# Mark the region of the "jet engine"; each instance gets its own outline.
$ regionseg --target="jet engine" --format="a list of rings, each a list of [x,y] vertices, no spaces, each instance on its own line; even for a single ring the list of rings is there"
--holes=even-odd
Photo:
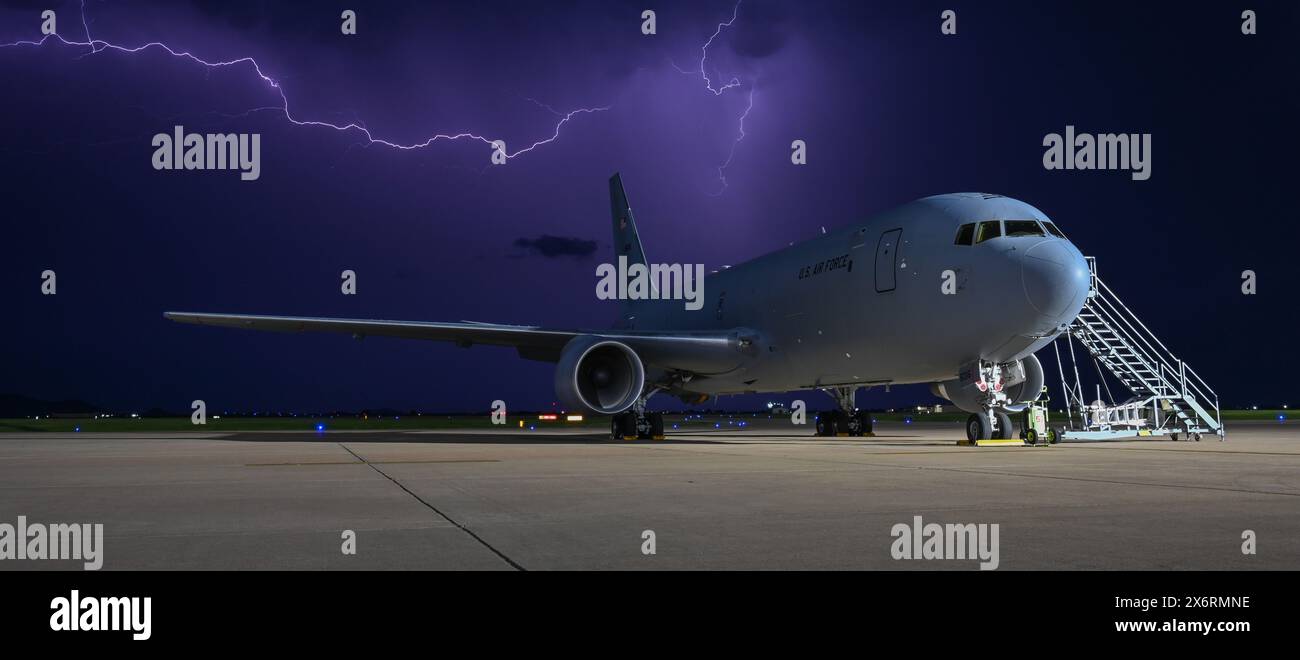
[[[1005,407],[1009,410],[1018,412],[1024,409],[1027,403],[1035,401],[1040,397],[1045,381],[1045,377],[1041,364],[1035,355],[1031,354],[1019,361],[1014,366],[1008,365],[1004,370],[1004,390],[1013,404]]]
[[[583,334],[570,340],[562,350],[555,373],[555,387],[558,399],[571,409],[582,409],[593,413],[608,414],[620,413],[630,408],[641,394],[645,383],[645,372],[641,359],[629,346],[617,341]]]
[[[1026,404],[1039,398],[1045,381],[1044,372],[1038,359],[1032,354],[1018,361],[1001,365],[1003,390],[1011,403],[1001,407],[1009,412],[1018,412],[1024,409]],[[932,383],[930,389],[934,395],[948,400],[963,411],[977,413],[983,411],[982,404],[986,397],[974,382],[964,382],[959,379]]]

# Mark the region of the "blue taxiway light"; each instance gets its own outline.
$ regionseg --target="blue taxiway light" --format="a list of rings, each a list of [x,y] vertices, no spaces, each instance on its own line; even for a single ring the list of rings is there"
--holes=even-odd
[[[325,425],[322,423],[318,423],[314,429],[318,432],[324,432],[325,430]]]

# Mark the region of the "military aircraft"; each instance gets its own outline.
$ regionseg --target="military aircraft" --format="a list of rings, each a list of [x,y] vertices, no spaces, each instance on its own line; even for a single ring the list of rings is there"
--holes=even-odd
[[[822,390],[833,397],[837,409],[817,417],[818,435],[870,435],[872,417],[855,406],[855,392],[866,387],[929,382],[932,391],[968,413],[967,435],[970,440],[1016,437],[1010,416],[1040,395],[1045,375],[1034,353],[1065,331],[1081,310],[1090,287],[1090,272],[1082,254],[1047,216],[1029,204],[996,194],[954,193],[923,198],[705,277],[701,305],[661,298],[620,300],[621,316],[610,329],[561,329],[485,323],[375,320],[180,312],[165,312],[165,318],[184,323],[288,332],[318,331],[455,342],[463,348],[477,344],[515,347],[522,358],[554,362],[556,395],[572,409],[611,415],[611,437],[662,437],[663,415],[646,411],[646,401],[659,392],[696,404],[721,394]],[[648,266],[620,175],[609,180],[616,257],[628,264]]]

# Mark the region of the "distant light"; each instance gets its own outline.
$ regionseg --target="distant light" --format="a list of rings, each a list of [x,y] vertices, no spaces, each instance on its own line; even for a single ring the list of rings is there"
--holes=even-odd
[[[584,420],[584,416],[579,414],[577,415],[566,415],[566,421],[573,422],[580,422]]]
[[[1279,414],[1277,417],[1278,421],[1285,421],[1287,417],[1283,414]]]
[[[904,418],[904,423],[907,424],[911,424],[913,419],[909,416]]]
[[[326,427],[323,423],[318,423],[315,428],[317,432],[324,432]]]
[[[529,428],[529,430],[534,430],[536,429],[535,425],[530,425]]]
[[[715,428],[720,428],[720,424],[719,423],[715,423]]]
[[[678,429],[678,425],[677,424],[673,424],[672,428],[674,429]]]
[[[81,428],[78,426],[73,430],[76,432],[80,432]]]
[[[547,421],[553,421],[558,419],[558,416],[555,414],[538,414],[538,420]]]

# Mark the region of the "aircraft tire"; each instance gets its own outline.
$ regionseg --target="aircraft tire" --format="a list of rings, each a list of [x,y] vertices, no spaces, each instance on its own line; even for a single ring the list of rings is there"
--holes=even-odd
[[[1014,439],[1015,437],[1012,427],[1013,427],[1010,416],[1004,412],[996,412],[997,424],[997,429],[995,437],[998,439]]]
[[[858,411],[853,414],[858,420],[858,431],[857,435],[862,436],[867,436],[873,433],[873,425],[870,413],[866,411]]]
[[[983,414],[971,414],[968,418],[966,426],[968,440],[971,442],[990,439],[992,435],[992,427],[987,415]]]
[[[830,436],[838,436],[840,433],[851,434],[848,417],[844,412],[840,410],[832,411],[830,416],[831,430]]]
[[[833,435],[833,425],[831,424],[830,413],[825,412],[818,414],[815,423],[815,435],[824,437]]]
[[[625,440],[630,437],[635,438],[642,438],[636,427],[636,419],[634,414],[625,412],[618,415],[619,421],[619,432],[615,439],[620,440]]]
[[[665,437],[664,430],[663,414],[656,412],[654,413],[649,413],[650,429],[650,434],[652,438],[661,438]]]

